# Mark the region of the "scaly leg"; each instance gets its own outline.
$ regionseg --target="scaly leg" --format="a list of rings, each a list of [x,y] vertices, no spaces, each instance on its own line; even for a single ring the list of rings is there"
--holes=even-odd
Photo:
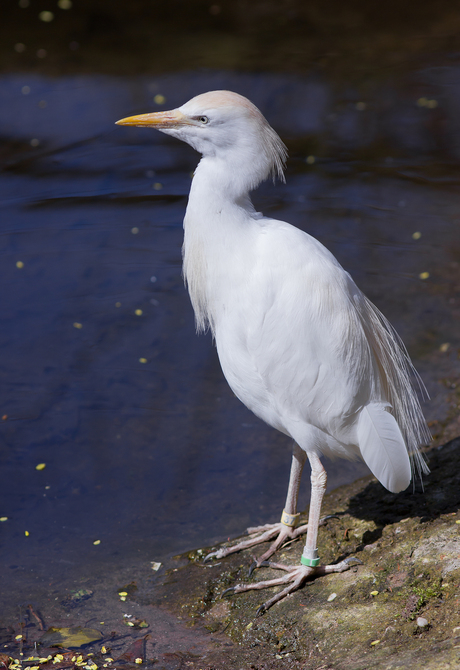
[[[342,572],[350,568],[352,564],[362,564],[360,560],[354,557],[349,557],[335,565],[320,566],[316,547],[322,499],[326,490],[327,474],[319,458],[315,452],[309,452],[308,456],[311,466],[311,495],[306,543],[303,552],[300,565],[286,565],[265,561],[263,565],[276,569],[280,569],[288,573],[284,576],[276,579],[257,582],[252,584],[239,584],[223,592],[222,596],[228,593],[240,593],[251,590],[257,590],[279,585],[288,584],[285,588],[270,599],[262,604],[257,611],[256,616],[261,615],[274,604],[302,586],[309,578],[335,572]]]
[[[247,533],[254,536],[250,539],[242,541],[231,547],[220,549],[207,555],[204,560],[206,561],[212,558],[220,559],[237,552],[276,538],[268,550],[250,567],[260,567],[261,563],[269,558],[285,541],[294,539],[307,531],[308,525],[303,525],[297,528],[295,526],[298,519],[297,508],[297,502],[302,472],[306,459],[306,453],[294,442],[289,483],[285,507],[280,522],[246,529]]]

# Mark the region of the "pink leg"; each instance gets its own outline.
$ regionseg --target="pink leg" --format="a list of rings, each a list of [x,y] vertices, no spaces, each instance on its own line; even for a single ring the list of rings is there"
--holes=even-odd
[[[315,452],[309,452],[308,455],[311,467],[311,492],[307,536],[303,554],[306,559],[317,559],[317,542],[318,530],[320,523],[320,515],[322,502],[326,488],[327,480],[327,474],[318,456]]]
[[[248,584],[239,584],[225,591],[222,595],[229,593],[240,593],[250,590],[257,590],[279,585],[288,584],[285,588],[260,606],[255,616],[263,614],[271,606],[302,586],[309,578],[335,572],[342,572],[349,569],[353,564],[361,564],[360,560],[354,557],[349,557],[337,564],[324,566],[318,565],[317,538],[320,521],[320,514],[322,501],[326,488],[327,474],[319,458],[315,452],[307,452],[311,467],[311,493],[307,537],[302,556],[302,565],[287,565],[265,561],[264,565],[276,569],[280,569],[288,573],[280,578]]]
[[[258,535],[230,547],[220,549],[207,555],[204,561],[214,558],[220,559],[231,554],[267,541],[277,537],[270,547],[256,562],[254,567],[260,567],[261,563],[269,558],[285,541],[294,539],[307,531],[308,524],[296,528],[294,524],[297,510],[297,503],[300,484],[303,468],[307,457],[305,451],[294,442],[289,483],[285,507],[282,518],[293,525],[288,525],[282,521],[276,523],[247,529],[248,535]]]

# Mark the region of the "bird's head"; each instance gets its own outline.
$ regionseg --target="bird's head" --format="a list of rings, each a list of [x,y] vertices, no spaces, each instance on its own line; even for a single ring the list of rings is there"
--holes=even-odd
[[[178,138],[188,143],[206,158],[214,158],[222,166],[222,161],[233,171],[238,170],[247,172],[247,186],[253,188],[270,174],[284,181],[284,166],[287,156],[286,147],[258,109],[246,98],[236,93],[228,91],[212,91],[195,97],[175,110],[143,114],[122,119],[116,124],[134,126],[151,127]]]

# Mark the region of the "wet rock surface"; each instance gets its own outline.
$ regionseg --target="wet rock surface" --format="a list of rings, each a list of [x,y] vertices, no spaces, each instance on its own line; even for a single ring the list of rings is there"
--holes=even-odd
[[[376,668],[458,668],[460,661],[459,579],[460,575],[460,437],[432,451],[427,455],[431,471],[421,487],[396,495],[386,492],[377,481],[368,477],[336,490],[327,496],[323,508],[324,513],[339,515],[320,530],[319,550],[322,561],[329,563],[355,554],[364,564],[344,573],[317,578],[258,618],[254,616],[262,601],[268,598],[268,591],[255,591],[222,599],[221,592],[239,582],[246,581],[253,552],[246,551],[205,567],[202,560],[207,550],[199,550],[177,558],[176,567],[170,567],[162,584],[152,593],[153,602],[180,617],[195,629],[208,631],[212,649],[200,661],[199,668],[290,668],[338,670]],[[304,542],[300,540],[284,548],[278,555],[282,562],[298,563]],[[277,572],[267,568],[257,571],[251,579],[256,580],[279,576]]]

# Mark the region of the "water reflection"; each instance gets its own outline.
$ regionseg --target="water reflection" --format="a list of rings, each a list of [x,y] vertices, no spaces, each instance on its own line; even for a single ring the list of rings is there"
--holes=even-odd
[[[316,76],[309,78],[205,72],[129,80],[88,76],[54,79],[25,75],[3,76],[0,81],[0,122],[5,145],[1,183],[2,203],[2,367],[2,475],[3,565],[42,575],[82,571],[97,560],[122,564],[139,555],[152,559],[237,533],[248,525],[277,518],[285,496],[290,458],[290,443],[256,419],[232,395],[222,377],[210,336],[195,337],[192,311],[181,278],[182,217],[197,156],[188,146],[148,130],[113,128],[116,118],[159,108],[153,97],[160,92],[168,109],[182,103],[194,94],[215,88],[229,88],[250,96],[291,146],[287,185],[264,185],[255,196],[256,205],[267,214],[289,221],[319,238],[335,254],[365,292],[385,312],[405,339],[434,399],[427,409],[429,419],[445,417],[446,393],[439,381],[456,367],[459,247],[457,229],[459,201],[449,162],[457,158],[457,70],[420,73],[412,90],[384,87],[364,101],[353,91],[344,94]],[[363,465],[338,461],[327,468],[332,487],[368,472]],[[417,104],[425,85],[440,102],[435,108]],[[302,487],[301,505],[307,504],[308,476]]]

